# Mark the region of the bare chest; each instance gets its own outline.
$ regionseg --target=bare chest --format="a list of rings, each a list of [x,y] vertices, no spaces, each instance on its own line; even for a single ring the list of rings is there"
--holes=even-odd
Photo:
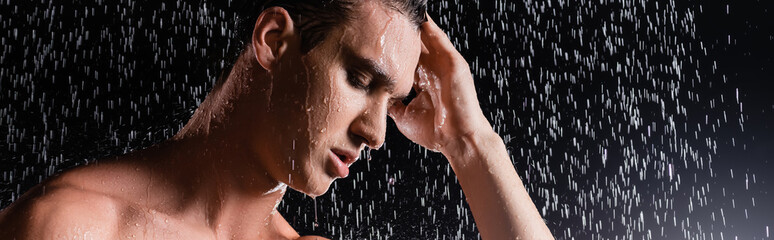
[[[152,210],[139,210],[130,207],[127,211],[123,212],[116,230],[117,237],[121,239],[215,239],[215,233],[204,226],[198,225],[190,221],[176,217],[171,216]]]
[[[219,232],[217,235],[213,228],[203,223],[177,216],[172,216],[152,210],[137,210],[134,208],[123,213],[116,233],[120,239],[279,239],[283,238],[275,226],[270,222],[263,224],[263,228],[257,229],[244,226],[212,226]]]

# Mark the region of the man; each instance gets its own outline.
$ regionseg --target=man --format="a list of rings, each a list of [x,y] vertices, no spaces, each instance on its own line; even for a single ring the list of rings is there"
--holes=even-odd
[[[432,20],[425,22],[424,3],[420,1],[376,0],[350,2],[334,0],[323,4],[312,1],[276,1],[263,10],[253,24],[244,50],[225,79],[217,84],[184,128],[172,139],[151,148],[71,170],[35,187],[0,214],[0,235],[13,239],[126,239],[318,239],[314,237],[300,237],[276,210],[288,186],[313,197],[325,193],[335,178],[344,178],[364,147],[379,148],[384,140],[387,116],[392,117],[403,134],[417,144],[445,154],[465,193],[483,239],[548,239],[552,238],[511,164],[502,140],[493,130],[480,109],[467,63]],[[312,10],[330,13],[330,18],[311,19],[303,12]],[[401,102],[413,87],[418,95],[406,105]]]

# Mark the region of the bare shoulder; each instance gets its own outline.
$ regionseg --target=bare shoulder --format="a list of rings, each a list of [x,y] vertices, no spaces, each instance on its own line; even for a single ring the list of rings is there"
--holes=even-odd
[[[108,196],[69,185],[40,185],[31,190],[21,198],[0,213],[0,235],[7,236],[12,236],[17,239],[89,238],[102,239],[110,239],[114,237],[119,220],[121,207],[118,201]]]

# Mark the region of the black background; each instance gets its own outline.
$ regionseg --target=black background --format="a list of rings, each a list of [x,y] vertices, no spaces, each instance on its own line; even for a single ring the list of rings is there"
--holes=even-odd
[[[512,153],[514,164],[549,226],[558,239],[675,239],[714,238],[765,239],[767,227],[774,231],[771,176],[774,153],[774,100],[772,92],[774,29],[771,3],[764,1],[635,1],[522,1],[432,1],[428,10],[470,63],[482,107]],[[222,3],[162,1],[67,2],[0,2],[0,65],[0,132],[1,206],[7,206],[22,193],[49,175],[100,158],[150,146],[171,136],[181,127],[212,86],[225,54],[222,50],[236,45],[228,31],[231,10]],[[384,238],[409,239],[477,237],[476,228],[455,178],[442,156],[427,151],[407,141],[389,120],[386,148],[371,152],[372,160],[355,163],[349,178],[337,181],[329,193],[314,200],[290,190],[279,210],[302,235],[313,234],[339,239]],[[640,91],[647,91],[663,101],[646,100]],[[643,126],[654,125],[650,138]],[[674,178],[667,176],[668,166],[673,166]],[[639,119],[644,124],[626,129]],[[588,125],[593,134],[576,125]],[[628,71],[616,71],[617,64]]]

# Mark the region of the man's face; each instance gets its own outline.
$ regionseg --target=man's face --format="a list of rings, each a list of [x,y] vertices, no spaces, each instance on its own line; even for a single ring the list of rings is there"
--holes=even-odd
[[[292,188],[313,196],[324,194],[334,179],[347,176],[349,167],[364,147],[379,148],[384,140],[388,107],[395,101],[400,101],[411,89],[421,49],[419,31],[405,16],[374,1],[366,1],[356,8],[354,20],[350,24],[334,27],[324,40],[307,54],[301,54],[296,50],[290,50],[281,58],[279,67],[272,73],[273,77],[270,98],[270,111],[267,117],[268,126],[261,126],[272,134],[261,134],[271,139],[262,139],[258,150],[270,159],[264,164],[272,177],[287,184]]]

